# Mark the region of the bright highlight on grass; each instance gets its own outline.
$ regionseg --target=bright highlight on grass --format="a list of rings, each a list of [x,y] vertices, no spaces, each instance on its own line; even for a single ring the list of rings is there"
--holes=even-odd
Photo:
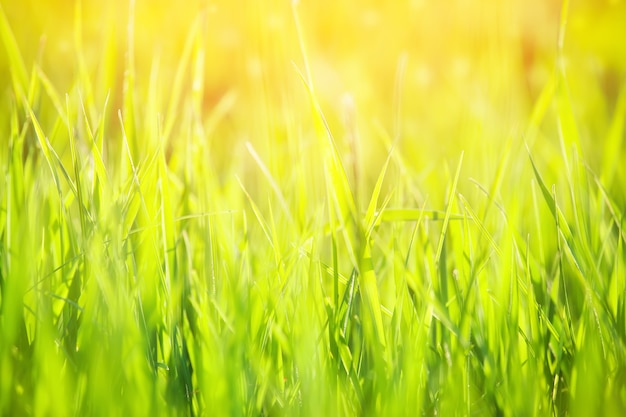
[[[466,1],[328,2],[272,0],[170,2],[166,0],[13,2],[0,0],[0,379],[0,416],[83,416],[224,415],[237,416],[457,416],[626,416],[626,257],[625,206],[626,43],[622,42],[626,1]]]

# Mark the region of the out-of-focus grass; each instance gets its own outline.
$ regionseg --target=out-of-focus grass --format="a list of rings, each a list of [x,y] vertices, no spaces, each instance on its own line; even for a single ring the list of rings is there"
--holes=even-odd
[[[228,2],[113,1],[1,2],[0,25],[0,127],[5,145],[0,150],[0,415],[623,415],[626,410],[625,359],[626,328],[623,212],[626,201],[623,139],[626,114],[626,45],[621,40],[626,14],[626,2],[456,2],[258,1]]]

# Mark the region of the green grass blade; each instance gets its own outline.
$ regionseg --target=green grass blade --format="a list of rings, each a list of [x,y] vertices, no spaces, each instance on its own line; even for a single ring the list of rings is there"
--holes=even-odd
[[[443,223],[441,232],[439,237],[438,244],[435,255],[435,264],[438,265],[442,254],[445,238],[447,231],[448,224],[452,213],[452,208],[454,200],[454,196],[456,193],[459,178],[463,160],[464,153],[462,151],[460,158],[450,191],[448,195],[447,204],[447,208],[443,219]]]
[[[378,201],[380,193],[387,169],[393,152],[393,147],[389,152],[382,168],[380,172],[372,193],[365,216],[364,222],[364,226],[366,231],[366,241],[369,240],[369,237],[374,227],[376,222],[376,218]]]
[[[443,221],[446,217],[446,212],[442,211],[421,209],[401,209],[387,208],[375,214],[379,216],[382,222],[399,222],[418,221],[423,218],[428,219],[428,221]],[[448,216],[448,220],[463,220],[464,216],[462,214],[452,213]]]
[[[20,52],[20,48],[11,29],[9,22],[1,5],[0,6],[0,38],[4,44],[12,77],[13,89],[17,96],[18,102],[22,102],[26,98],[27,87],[29,84],[26,68]]]
[[[502,253],[498,245],[494,239],[481,221],[477,217],[475,213],[463,195],[457,194],[462,203],[464,208],[474,223],[479,229],[484,237],[485,237],[499,257],[501,257]]]

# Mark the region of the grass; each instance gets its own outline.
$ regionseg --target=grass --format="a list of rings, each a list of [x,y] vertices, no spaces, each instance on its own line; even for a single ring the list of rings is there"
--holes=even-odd
[[[132,1],[107,7],[78,2],[71,10],[0,4],[1,133],[0,230],[0,415],[290,415],[371,415],[618,416],[626,414],[626,300],[623,143],[626,112],[625,55],[617,38],[621,23],[606,16],[625,16],[623,1],[605,7],[566,2],[530,35],[515,17],[525,6],[481,3],[468,12],[460,2],[446,12],[433,5],[362,6],[345,1],[327,9],[310,3],[249,2],[245,11],[228,4],[193,3],[183,11],[157,5],[147,18],[145,3]],[[59,24],[49,27],[50,44],[37,52],[16,19],[20,12],[37,16],[48,11]],[[403,26],[434,35],[429,20],[446,19],[452,30],[419,46]],[[158,15],[171,22],[172,43],[156,47]],[[73,40],[69,62],[58,41],[67,35]],[[484,24],[483,30],[462,26],[468,13]],[[593,36],[584,30],[595,21],[607,26]],[[359,25],[384,31],[366,39]],[[528,4],[538,20],[543,6]],[[62,34],[63,19],[69,20],[70,34]],[[464,30],[477,36],[467,42]]]

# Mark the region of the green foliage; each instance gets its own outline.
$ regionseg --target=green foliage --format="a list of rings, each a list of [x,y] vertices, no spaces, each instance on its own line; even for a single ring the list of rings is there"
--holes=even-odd
[[[153,62],[146,91],[137,86],[142,73],[134,63],[133,26],[129,25],[129,50],[123,67],[123,97],[112,104],[110,88],[93,79],[82,52],[80,8],[76,18],[79,70],[65,101],[39,61],[29,73],[9,21],[0,7],[0,39],[11,81],[1,93],[8,111],[0,116],[4,145],[0,152],[0,415],[193,415],[270,416],[369,415],[618,416],[626,414],[626,261],[621,157],[626,113],[626,86],[622,81],[604,137],[588,147],[587,119],[576,114],[562,47],[566,26],[562,17],[557,65],[527,116],[525,134],[512,134],[496,146],[497,165],[485,159],[479,133],[469,129],[457,132],[464,151],[436,161],[438,168],[416,167],[402,130],[402,113],[396,105],[392,138],[380,122],[357,122],[353,102],[347,101],[347,147],[339,138],[341,129],[327,119],[308,61],[298,7],[292,9],[304,71],[296,64],[292,81],[302,89],[288,96],[294,107],[274,105],[269,98],[258,107],[228,90],[210,110],[204,106],[205,14],[192,25],[173,77],[160,79],[158,62]],[[384,158],[366,157],[363,148],[372,147],[377,133]],[[259,134],[225,150],[223,143],[252,131]],[[396,82],[401,95],[403,67],[402,61]],[[245,116],[235,116],[231,109],[242,105]],[[479,125],[498,122],[485,115]],[[106,72],[119,63],[106,60]],[[115,59],[106,48],[102,55]]]

